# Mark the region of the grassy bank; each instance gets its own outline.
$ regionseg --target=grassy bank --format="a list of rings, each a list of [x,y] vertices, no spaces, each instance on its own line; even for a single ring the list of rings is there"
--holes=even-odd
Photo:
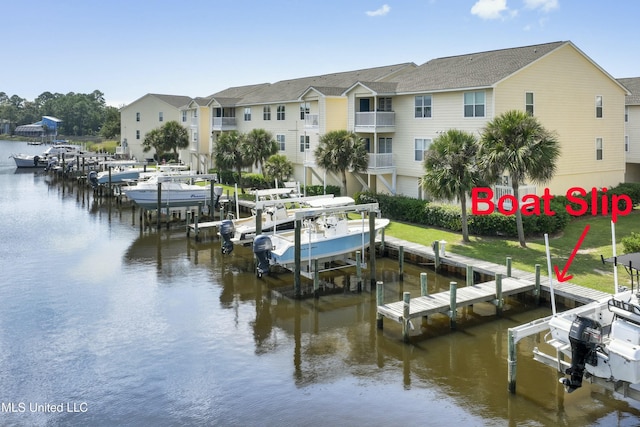
[[[573,275],[571,282],[587,287],[607,292],[613,292],[613,268],[611,264],[602,264],[600,256],[609,257],[613,254],[611,243],[611,224],[610,217],[585,217],[571,222],[560,236],[550,236],[549,240],[552,265],[557,265],[561,271],[587,224],[590,228],[568,271],[568,275]],[[392,222],[385,231],[386,234],[405,240],[429,246],[435,240],[447,240],[447,251],[500,264],[504,264],[507,256],[511,256],[514,268],[533,272],[536,264],[540,264],[543,274],[547,274],[546,250],[543,236],[527,239],[527,248],[521,248],[516,240],[509,239],[480,237],[472,236],[470,243],[463,243],[461,234],[402,223]],[[619,218],[616,224],[616,250],[618,255],[624,253],[623,248],[619,241],[637,229],[640,212],[636,211],[630,215]],[[627,286],[630,282],[629,277],[622,267],[618,267],[619,284]]]

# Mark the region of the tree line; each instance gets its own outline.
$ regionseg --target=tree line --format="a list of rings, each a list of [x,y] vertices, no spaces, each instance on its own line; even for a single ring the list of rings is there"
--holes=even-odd
[[[10,96],[0,90],[0,120],[8,121],[11,134],[17,126],[39,122],[43,116],[52,116],[62,120],[58,133],[67,136],[101,136],[108,139],[114,139],[120,136],[120,114],[117,108],[106,105],[103,92],[96,90],[89,94],[75,93],[71,92],[67,94],[44,92],[31,101],[16,95]]]

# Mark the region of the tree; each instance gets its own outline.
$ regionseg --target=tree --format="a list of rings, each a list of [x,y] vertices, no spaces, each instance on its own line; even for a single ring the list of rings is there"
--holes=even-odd
[[[345,193],[347,195],[347,179],[346,174],[347,170],[351,170],[355,172],[365,171],[368,165],[368,160],[366,148],[364,141],[354,133],[343,130],[329,131],[321,137],[318,145],[314,153],[316,163],[321,167],[328,171],[341,174],[342,182]]]
[[[156,152],[157,161],[163,153],[162,136],[161,129],[157,128],[153,129],[145,135],[142,145],[143,145],[143,152],[147,152],[154,148]]]
[[[281,182],[287,181],[292,174],[293,176],[294,168],[292,162],[288,160],[285,155],[276,154],[269,157],[266,161],[264,165],[264,174],[271,179]]]
[[[472,134],[461,130],[451,129],[436,138],[425,154],[423,165],[426,172],[420,180],[421,187],[436,198],[445,199],[450,201],[456,198],[460,201],[463,242],[469,242],[468,222],[466,197],[473,187],[482,185],[482,174],[477,163],[477,157],[478,145],[476,137]]]
[[[252,159],[252,163],[262,171],[264,162],[271,156],[278,152],[278,145],[271,133],[263,129],[252,129],[246,136],[245,142],[247,155]]]
[[[187,129],[174,120],[173,121],[169,121],[164,124],[161,129],[162,137],[162,147],[164,152],[172,150],[177,160],[178,154],[178,149],[186,149],[189,145],[189,138]]]
[[[105,117],[104,121],[100,130],[100,134],[103,138],[112,139],[117,139],[121,133],[121,127],[120,114],[118,109],[108,105],[105,109]]]
[[[214,144],[212,156],[213,156],[216,167],[223,171],[226,170],[235,170],[237,174],[237,183],[241,183],[241,171],[243,167],[247,167],[253,165],[253,160],[245,153],[246,145],[244,141],[246,135],[233,131],[221,133]]]
[[[514,199],[520,202],[519,186],[528,180],[537,184],[548,182],[556,172],[556,162],[560,154],[559,143],[553,133],[545,129],[535,117],[517,109],[506,112],[495,118],[486,125],[481,136],[478,155],[484,170],[488,172],[488,177],[496,181],[505,170],[511,178]],[[522,247],[526,247],[521,211],[517,209],[515,215],[519,242]]]

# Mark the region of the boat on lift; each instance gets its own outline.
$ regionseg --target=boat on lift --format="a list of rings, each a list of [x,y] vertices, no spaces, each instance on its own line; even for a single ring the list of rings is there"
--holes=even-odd
[[[308,218],[303,220],[303,227],[299,230],[300,238],[299,247],[296,247],[296,230],[285,231],[270,235],[262,234],[255,238],[253,244],[253,251],[257,259],[256,275],[259,277],[270,272],[271,267],[278,266],[291,270],[295,269],[295,258],[298,251],[300,255],[300,262],[309,264],[308,272],[312,270],[311,262],[316,259],[320,262],[343,260],[359,249],[363,251],[369,246],[370,238],[370,226],[369,221],[365,221],[364,213],[362,219],[349,219],[347,215],[351,212],[377,209],[377,204],[322,209],[310,209],[302,210],[296,213],[296,218]],[[389,224],[389,219],[376,218],[374,223],[373,232],[377,234]]]
[[[79,145],[69,144],[55,144],[46,149],[42,154],[12,154],[11,156],[14,160],[17,168],[46,168],[58,163],[63,158],[71,160],[78,155],[83,154],[83,150]]]

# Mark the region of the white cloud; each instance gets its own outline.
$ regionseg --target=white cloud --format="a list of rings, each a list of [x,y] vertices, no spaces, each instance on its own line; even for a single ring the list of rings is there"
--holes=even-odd
[[[506,0],[479,0],[471,7],[471,13],[483,19],[496,19],[501,18],[503,12],[507,11]]]
[[[540,9],[544,12],[548,12],[559,7],[558,0],[524,0],[525,7],[529,9]]]
[[[387,4],[384,4],[383,6],[376,10],[372,11],[368,11],[367,10],[366,15],[371,16],[383,16],[387,14],[388,14],[391,9]]]

